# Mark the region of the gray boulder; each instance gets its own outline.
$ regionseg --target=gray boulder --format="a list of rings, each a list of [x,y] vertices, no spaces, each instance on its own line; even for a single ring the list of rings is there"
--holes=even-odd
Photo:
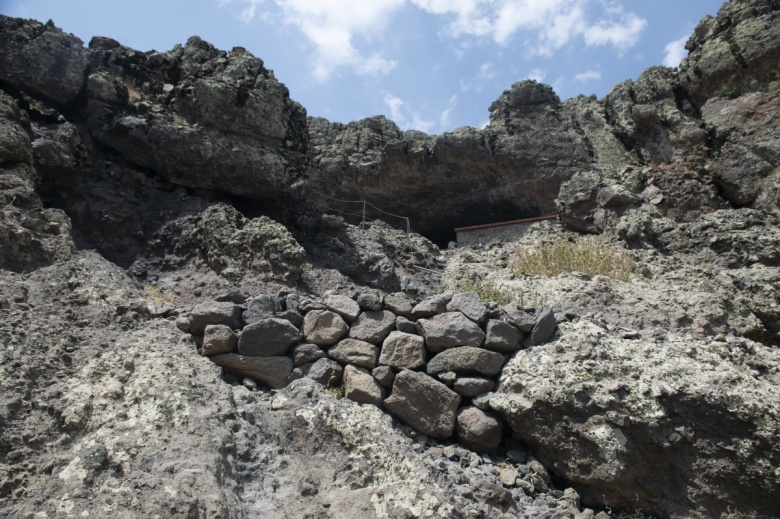
[[[313,363],[320,359],[328,357],[327,356],[326,352],[321,349],[317,345],[309,343],[303,343],[295,346],[292,351],[293,362],[295,367]]]
[[[311,364],[304,365],[296,369],[300,369],[304,377],[314,380],[326,387],[336,387],[340,385],[342,381],[343,369],[341,365],[331,359],[323,358]]]
[[[396,319],[396,325],[395,323],[396,330],[401,332],[413,334],[417,334],[417,329],[416,324],[405,317],[399,315]]]
[[[380,351],[378,347],[372,344],[359,340],[348,338],[342,340],[336,345],[332,347],[328,350],[328,356],[332,359],[344,364],[348,364],[369,369],[376,367]]]
[[[343,374],[344,386],[344,396],[349,399],[361,404],[369,404],[381,408],[385,395],[385,388],[377,382],[367,370],[350,365],[345,367]]]
[[[506,361],[504,355],[484,349],[465,346],[448,349],[440,353],[430,360],[427,366],[427,373],[434,374],[450,371],[460,374],[479,374],[487,376],[493,376],[498,374]]]
[[[495,450],[501,442],[503,433],[503,420],[493,413],[485,412],[476,407],[470,406],[458,410],[457,417],[456,431],[460,441],[473,450],[483,452],[489,452]]]
[[[303,333],[306,341],[321,346],[329,346],[335,344],[349,333],[349,327],[342,317],[334,312],[323,310],[312,310],[304,316]]]
[[[492,391],[495,387],[495,382],[489,379],[480,377],[459,377],[454,383],[452,387],[454,391],[464,397],[470,398]]]
[[[341,316],[347,323],[353,323],[360,313],[361,309],[357,302],[346,295],[332,294],[325,297],[324,302],[325,307],[329,310],[335,312]]]
[[[447,292],[443,294],[438,294],[425,299],[413,307],[411,312],[411,316],[418,319],[420,318],[431,317],[443,313],[447,311],[447,305],[453,297],[453,292]]]
[[[535,324],[535,320],[533,316],[517,306],[515,303],[510,303],[502,307],[506,315],[506,321],[523,333],[530,333]]]
[[[542,344],[548,341],[554,333],[557,326],[556,319],[553,310],[548,307],[543,307],[537,314],[534,327],[531,332],[530,336],[527,340],[530,346],[534,346]]]
[[[426,347],[431,351],[436,353],[457,346],[465,346],[480,347],[485,339],[485,335],[478,325],[459,312],[449,312],[437,315],[430,319],[422,319],[417,322],[418,330],[425,340]]]
[[[486,339],[484,344],[484,348],[501,353],[513,353],[521,348],[522,333],[515,327],[508,323],[498,320],[492,319],[488,321],[486,328]]]
[[[269,387],[276,389],[285,387],[293,368],[292,360],[288,357],[252,357],[231,353],[210,356],[210,360],[229,373],[243,377],[248,377]]]
[[[358,295],[357,302],[361,309],[367,311],[377,311],[382,310],[383,300],[381,292],[371,292],[363,292]]]
[[[391,388],[395,377],[395,374],[389,366],[378,366],[372,370],[372,375],[383,387],[387,388]]]
[[[409,370],[403,370],[395,377],[392,393],[384,402],[385,409],[400,420],[423,434],[436,438],[444,439],[451,436],[455,425],[455,412],[461,400],[460,396],[441,383],[422,373]]]
[[[491,410],[490,403],[494,395],[493,391],[485,393],[472,397],[472,404],[478,408],[484,411]]]
[[[190,317],[190,332],[195,335],[202,335],[207,325],[220,324],[227,326],[232,329],[237,329],[241,327],[241,308],[236,304],[229,302],[204,302],[195,306]]]
[[[394,328],[396,316],[390,311],[384,310],[382,311],[368,311],[361,314],[353,324],[349,331],[349,337],[375,344],[381,344]]]
[[[471,320],[480,325],[484,324],[487,314],[486,306],[475,292],[462,292],[454,294],[451,300],[446,307],[448,312],[459,311]]]
[[[304,321],[304,316],[300,314],[297,310],[291,309],[287,309],[276,314],[278,318],[287,320],[297,328],[302,328]]]
[[[391,311],[398,316],[410,317],[412,312],[412,304],[408,297],[402,292],[398,292],[392,294],[386,295],[384,299],[384,305],[386,309]]]
[[[207,325],[205,329],[202,350],[202,355],[208,356],[225,353],[231,353],[235,352],[238,342],[238,337],[229,326],[221,325]]]
[[[302,336],[299,330],[287,320],[276,318],[265,318],[243,328],[238,344],[239,354],[252,356],[267,357],[286,355],[291,347],[301,340]]]
[[[382,344],[382,349],[379,358],[379,364],[388,366],[398,369],[419,369],[425,365],[426,357],[424,339],[418,335],[414,335],[397,331],[392,331]]]
[[[530,446],[544,467],[575,485],[585,502],[604,502],[627,509],[641,508],[644,513],[662,517],[718,516],[729,507],[769,517],[779,516],[780,508],[776,494],[780,453],[773,439],[780,436],[780,351],[753,341],[735,338],[732,343],[669,332],[658,338],[624,339],[619,332],[608,333],[600,323],[584,319],[560,324],[564,332],[554,342],[519,351],[503,370],[500,391],[489,401],[492,408],[504,414],[515,438]]]
[[[277,312],[281,310],[278,306],[275,298],[267,294],[260,294],[251,299],[242,315],[243,320],[246,325],[252,324],[262,319],[271,318],[276,317]]]

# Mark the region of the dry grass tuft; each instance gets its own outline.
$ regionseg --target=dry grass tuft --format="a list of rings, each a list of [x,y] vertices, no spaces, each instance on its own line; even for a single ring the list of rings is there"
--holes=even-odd
[[[163,307],[168,307],[173,306],[175,294],[173,290],[168,290],[160,289],[156,286],[146,284],[148,285],[144,285],[144,291],[149,299],[157,305]]]
[[[634,265],[634,259],[629,253],[611,248],[604,239],[596,236],[586,236],[574,242],[561,238],[551,243],[546,243],[537,248],[521,251],[518,255],[512,269],[516,275],[526,274],[553,277],[565,272],[581,272],[591,276],[600,275],[611,277],[623,281],[628,281]]]
[[[502,289],[490,282],[483,279],[478,281],[467,279],[461,279],[456,282],[453,289],[460,292],[475,292],[483,303],[493,302],[501,306],[511,303],[515,299],[510,292]]]
[[[140,101],[142,97],[137,79],[131,76],[126,75],[124,78],[124,82],[127,90],[128,96],[128,103],[134,103]]]

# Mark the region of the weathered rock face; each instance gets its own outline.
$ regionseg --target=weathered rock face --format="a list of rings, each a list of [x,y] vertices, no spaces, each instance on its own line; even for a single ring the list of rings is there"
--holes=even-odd
[[[706,16],[700,21],[686,45],[689,55],[680,65],[681,77],[694,99],[700,103],[711,97],[735,97],[741,93],[753,92],[778,80],[777,63],[780,58],[780,48],[777,43],[780,39],[780,8],[775,0],[742,0],[725,3],[716,17]]]
[[[94,141],[117,152],[134,165],[150,169],[176,184],[261,199],[276,195],[298,178],[306,167],[308,140],[305,109],[289,99],[288,91],[259,60],[242,48],[235,48],[229,53],[217,49],[196,37],[190,38],[185,46],[163,53],[134,51],[108,39],[94,39],[89,49],[84,49],[78,39],[50,26],[2,17],[3,53],[2,79],[15,87],[55,102],[73,112],[78,92],[86,91],[86,109],[81,117]]]
[[[554,198],[559,197],[558,209],[565,213],[580,211],[569,193],[558,197],[558,189],[577,172],[600,177],[612,175],[625,166],[678,164],[689,178],[666,180],[674,185],[664,189],[669,204],[682,214],[726,203],[777,211],[777,135],[778,57],[780,53],[780,8],[771,0],[743,0],[726,3],[717,18],[707,17],[699,25],[687,46],[691,53],[678,70],[652,66],[635,81],[623,81],[601,100],[582,96],[561,102],[548,86],[529,81],[516,83],[490,106],[490,123],[483,131],[464,127],[437,137],[414,132],[401,132],[392,122],[379,117],[342,125],[315,118],[309,121],[315,154],[307,173],[328,196],[352,200],[362,198],[390,212],[410,218],[414,228],[443,243],[452,236],[453,227],[499,221],[555,212]],[[570,223],[572,229],[591,231],[593,226]],[[713,182],[723,196],[705,192]],[[318,193],[310,193],[311,200],[327,205]],[[753,125],[766,135],[754,139]],[[598,190],[609,185],[599,185],[590,202],[595,205]],[[688,180],[701,176],[702,187]],[[423,207],[416,201],[421,199],[429,200]]]
[[[489,401],[492,407],[506,414],[516,437],[531,444],[543,464],[575,485],[586,503],[607,502],[618,507],[636,507],[647,513],[686,517],[702,509],[709,516],[717,516],[731,508],[744,512],[775,517],[780,511],[775,492],[780,482],[775,469],[780,461],[780,449],[774,440],[780,432],[780,391],[780,356],[776,350],[748,340],[718,340],[672,335],[653,343],[643,340],[622,339],[590,321],[583,320],[574,324],[562,325],[562,337],[547,345],[518,352],[503,371],[500,394]]]
[[[438,285],[438,276],[435,271],[442,266],[441,251],[430,241],[415,233],[409,233],[393,228],[381,221],[366,222],[366,225],[350,225],[340,217],[325,215],[318,212],[313,214],[300,214],[295,218],[294,227],[297,239],[309,253],[312,261],[317,267],[337,270],[361,284],[388,292],[404,291],[410,294],[430,294]],[[428,270],[420,270],[417,266]]]
[[[258,199],[269,198],[279,193],[300,176],[307,162],[306,112],[302,107],[289,99],[289,93],[264,66],[263,62],[239,47],[227,54],[194,36],[184,46],[165,53],[140,53],[123,47],[90,49],[90,74],[86,81],[87,95],[86,121],[92,136],[97,142],[118,152],[130,163],[153,170],[175,184],[218,191]]]
[[[42,96],[46,99],[61,105],[67,105],[73,102],[82,89],[88,64],[88,51],[83,48],[83,42],[75,36],[65,33],[51,24],[42,24],[28,20],[16,19],[0,16],[0,47],[4,49],[0,61],[0,70],[4,80],[23,91]]]
[[[562,109],[560,101],[549,87],[532,82],[521,82],[516,84],[491,106],[491,123],[484,131],[464,127],[434,138],[417,132],[401,132],[395,124],[380,116],[345,125],[316,118],[308,120],[315,154],[307,175],[326,184],[316,183],[317,188],[336,198],[363,198],[387,211],[409,218],[414,229],[430,237],[447,236],[455,226],[505,220],[513,217],[551,213],[559,185],[579,168],[586,167],[590,159],[587,144],[574,119]],[[477,223],[468,217],[469,213],[481,215]],[[316,193],[308,195],[314,201],[324,202]],[[423,205],[418,203],[422,198],[429,201]]]
[[[40,185],[40,178],[34,167],[34,151],[28,132],[31,123],[26,113],[17,108],[10,98],[0,92],[0,244],[0,268],[16,271],[27,271],[50,264],[58,259],[67,259],[75,249],[70,232],[72,223],[61,210],[44,208],[37,190]]]
[[[188,267],[194,269],[205,267],[226,277],[236,279],[243,276],[252,275],[292,282],[300,277],[304,258],[304,250],[283,226],[264,216],[248,219],[231,206],[218,203],[199,214],[188,216],[172,221],[161,228],[150,241],[146,251],[129,269],[138,277]]]
[[[289,98],[288,92],[258,60],[239,47],[228,53],[216,49],[196,37],[168,52],[137,52],[107,38],[94,38],[87,50],[77,38],[64,34],[51,24],[2,17],[0,80],[19,93],[31,117],[26,130],[32,141],[39,196],[47,207],[62,208],[71,218],[76,245],[82,248],[95,248],[111,260],[127,267],[145,250],[147,238],[167,222],[203,211],[225,194],[265,200],[276,197],[302,174],[308,161],[308,138],[305,110]]]

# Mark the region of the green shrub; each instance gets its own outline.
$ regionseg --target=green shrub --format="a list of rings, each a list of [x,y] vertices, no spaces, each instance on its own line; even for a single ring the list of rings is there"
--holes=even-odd
[[[595,236],[588,236],[574,242],[561,238],[551,243],[546,243],[537,248],[519,252],[512,269],[515,274],[527,274],[553,277],[565,272],[581,272],[591,276],[602,275],[625,281],[629,279],[634,263],[633,259],[628,253],[611,249],[604,240]]]
[[[462,292],[475,292],[483,303],[494,302],[500,306],[508,304],[514,300],[512,294],[508,291],[502,289],[490,282],[485,280],[478,280],[478,281],[462,279],[457,281],[452,289]]]
[[[740,93],[738,89],[732,86],[727,85],[723,85],[717,89],[713,94],[717,97],[721,97],[729,99],[734,99],[739,97]]]

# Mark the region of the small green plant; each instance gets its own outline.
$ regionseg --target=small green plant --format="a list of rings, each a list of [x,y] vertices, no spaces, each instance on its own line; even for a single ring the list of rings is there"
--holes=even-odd
[[[484,303],[493,302],[501,306],[511,303],[514,299],[511,293],[500,288],[491,282],[484,280],[461,279],[456,282],[454,289],[461,292],[475,292]]]
[[[551,243],[546,243],[536,249],[524,250],[519,253],[513,266],[513,271],[516,275],[527,274],[551,277],[555,277],[562,273],[577,271],[591,276],[600,275],[611,277],[627,282],[634,265],[634,260],[627,252],[615,250],[609,247],[603,239],[595,236],[588,236],[572,242],[563,237]]]
[[[738,89],[732,86],[728,85],[722,85],[713,93],[717,97],[723,97],[729,99],[733,99],[739,96],[740,94]]]
[[[780,90],[780,80],[774,80],[769,83],[767,89],[768,87],[768,91],[773,92]]]
[[[331,397],[336,399],[340,399],[344,397],[345,393],[345,389],[343,384],[338,386],[327,386],[324,391]]]

